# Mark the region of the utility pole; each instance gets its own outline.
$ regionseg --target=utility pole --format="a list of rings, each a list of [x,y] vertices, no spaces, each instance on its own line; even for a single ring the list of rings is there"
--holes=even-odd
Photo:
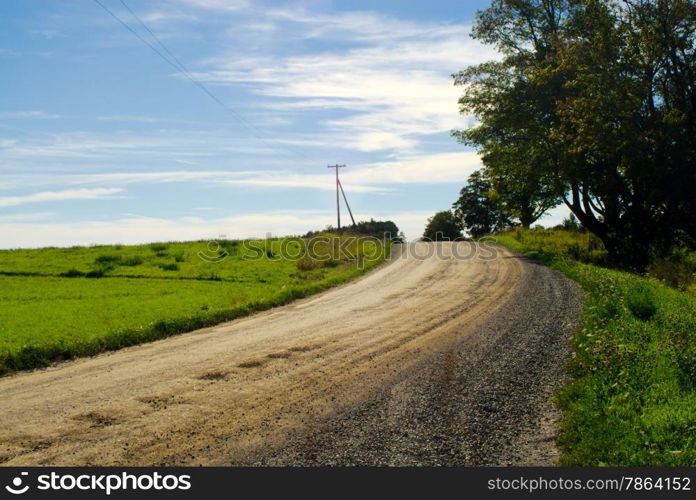
[[[336,197],[337,219],[337,228],[339,229],[341,228],[340,213],[339,190],[343,191],[339,180],[339,168],[343,168],[347,165],[341,165],[338,164],[334,165],[330,165],[326,168],[334,168],[336,177]],[[352,213],[351,216],[352,219]]]

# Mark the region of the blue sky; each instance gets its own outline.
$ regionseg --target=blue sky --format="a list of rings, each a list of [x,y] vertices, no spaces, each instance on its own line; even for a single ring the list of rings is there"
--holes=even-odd
[[[496,57],[496,53],[468,37],[476,10],[485,7],[487,1],[316,1],[264,2],[241,0],[125,0],[126,5],[150,28],[187,70],[225,105],[215,102],[183,73],[165,61],[92,0],[3,0],[0,6],[0,244],[1,248],[165,240],[297,234],[335,222],[335,186],[327,164],[346,163],[341,176],[356,218],[390,218],[411,238],[418,237],[428,216],[451,205],[469,174],[479,166],[478,157],[451,139],[449,131],[473,122],[457,113],[457,94],[450,75],[466,66]],[[158,50],[169,57],[120,0],[99,0]],[[558,211],[542,222],[555,223],[564,211]]]

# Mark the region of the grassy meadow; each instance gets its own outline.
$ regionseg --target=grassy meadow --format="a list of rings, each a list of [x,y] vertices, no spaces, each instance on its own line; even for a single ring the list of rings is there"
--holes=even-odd
[[[52,362],[116,349],[219,323],[288,302],[345,281],[382,262],[389,250],[388,245],[374,240],[359,244],[345,237],[325,235],[310,240],[291,238],[253,241],[175,242],[133,246],[123,245],[0,251],[0,374],[43,366]]]
[[[586,303],[583,324],[572,340],[575,354],[570,366],[574,380],[559,396],[558,401],[564,412],[562,443],[565,449],[562,465],[593,465],[638,466],[645,465],[696,466],[696,297],[693,292],[693,271],[687,261],[675,264],[680,276],[669,286],[675,273],[674,268],[660,261],[651,267],[656,275],[665,275],[663,280],[602,267],[603,251],[601,244],[589,234],[576,231],[519,229],[495,237],[500,244],[533,257],[562,272],[579,283],[585,291]]]

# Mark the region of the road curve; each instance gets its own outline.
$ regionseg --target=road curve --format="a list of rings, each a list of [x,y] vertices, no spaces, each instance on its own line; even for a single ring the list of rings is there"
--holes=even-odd
[[[577,287],[555,272],[501,248],[481,249],[468,242],[404,244],[390,262],[347,284],[291,304],[222,325],[115,352],[0,379],[0,462],[4,465],[256,465],[380,465],[551,464],[555,458],[554,435],[557,416],[548,399],[563,381],[563,366],[569,356],[568,335],[576,327],[582,301]]]

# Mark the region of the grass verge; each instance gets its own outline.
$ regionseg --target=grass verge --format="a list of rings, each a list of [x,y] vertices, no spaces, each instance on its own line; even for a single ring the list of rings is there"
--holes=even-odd
[[[696,298],[688,292],[676,290],[654,279],[578,261],[571,255],[580,251],[595,252],[601,259],[601,249],[589,248],[567,231],[546,231],[542,243],[535,231],[517,231],[496,236],[498,243],[534,258],[566,275],[580,284],[586,295],[585,310],[581,328],[573,335],[574,357],[569,367],[574,380],[559,394],[558,403],[564,413],[561,442],[564,453],[560,464],[587,466],[696,466]]]

